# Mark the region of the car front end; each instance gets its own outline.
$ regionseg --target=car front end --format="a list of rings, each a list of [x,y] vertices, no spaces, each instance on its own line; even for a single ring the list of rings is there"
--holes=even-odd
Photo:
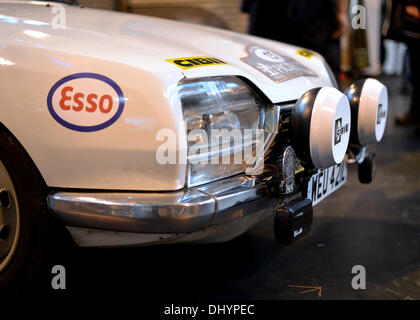
[[[347,178],[347,163],[364,164],[363,181],[369,182],[373,174],[373,161],[367,150],[368,144],[380,141],[384,133],[387,110],[387,89],[376,80],[368,79],[354,84],[344,94],[339,91],[334,77],[322,57],[304,49],[246,35],[152,18],[66,6],[68,26],[56,29],[50,22],[51,7],[59,4],[39,2],[26,4],[6,1],[0,8],[0,22],[4,36],[3,60],[11,63],[4,70],[9,80],[1,85],[10,94],[4,97],[4,104],[16,106],[2,116],[2,123],[13,133],[30,155],[48,187],[47,203],[50,211],[68,229],[78,246],[108,247],[181,242],[221,242],[237,237],[266,217],[272,217],[277,240],[288,244],[310,231],[313,218],[313,206],[344,185]],[[21,126],[36,121],[38,129],[35,136]],[[37,82],[37,88],[22,97],[19,90]],[[95,23],[88,18],[96,15]],[[30,49],[31,59],[25,54]]]

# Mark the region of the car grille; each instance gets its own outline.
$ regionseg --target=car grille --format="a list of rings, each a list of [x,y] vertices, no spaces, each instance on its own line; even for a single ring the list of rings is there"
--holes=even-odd
[[[280,107],[280,114],[278,132],[272,144],[266,152],[264,163],[264,172],[261,179],[268,180],[274,184],[280,186],[283,184],[282,165],[283,155],[287,147],[292,145],[291,136],[290,121],[292,110],[296,102],[295,100],[287,103],[276,105]],[[294,193],[299,192],[301,189],[302,182],[304,181],[305,171],[302,161],[298,158],[296,159],[295,176],[295,182]],[[283,192],[281,186],[277,192],[282,195]]]
[[[271,163],[275,162],[281,158],[283,154],[284,150],[287,146],[291,145],[290,126],[290,121],[291,113],[296,101],[292,101],[287,103],[276,105],[280,107],[280,117],[279,121],[278,132],[274,142],[270,149],[268,150],[266,159],[266,163],[270,164]]]

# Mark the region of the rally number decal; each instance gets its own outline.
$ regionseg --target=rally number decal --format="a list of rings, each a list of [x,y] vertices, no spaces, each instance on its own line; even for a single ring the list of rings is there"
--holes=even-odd
[[[317,74],[293,59],[289,57],[281,55],[269,49],[261,47],[257,45],[248,45],[245,49],[247,56],[240,59],[245,63],[264,74],[267,77],[276,82],[280,82],[302,76],[310,76],[317,77]]]
[[[58,123],[67,128],[75,131],[88,132],[92,132],[104,129],[108,127],[118,120],[122,113],[124,108],[125,98],[121,89],[113,80],[105,76],[94,73],[77,73],[65,77],[58,81],[49,91],[47,99],[48,110],[52,116]]]

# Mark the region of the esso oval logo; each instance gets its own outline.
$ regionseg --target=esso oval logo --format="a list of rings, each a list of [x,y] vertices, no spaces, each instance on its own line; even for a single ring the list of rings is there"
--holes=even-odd
[[[54,85],[49,92],[47,100],[48,109],[53,118],[59,123],[65,127],[72,130],[84,132],[91,132],[101,130],[106,128],[113,124],[121,115],[124,108],[125,98],[121,89],[115,81],[105,76],[94,73],[79,73],[64,77],[56,83]]]

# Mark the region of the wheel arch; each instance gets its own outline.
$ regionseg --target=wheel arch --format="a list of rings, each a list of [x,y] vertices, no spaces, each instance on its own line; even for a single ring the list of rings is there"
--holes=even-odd
[[[31,156],[24,146],[13,133],[8,128],[1,120],[0,123],[0,132],[4,132],[13,142],[17,147],[19,151],[23,153],[31,165],[36,175],[37,175],[43,186],[46,190],[48,188],[44,178],[36,164],[33,160]],[[0,148],[1,150],[1,146],[0,144]]]

